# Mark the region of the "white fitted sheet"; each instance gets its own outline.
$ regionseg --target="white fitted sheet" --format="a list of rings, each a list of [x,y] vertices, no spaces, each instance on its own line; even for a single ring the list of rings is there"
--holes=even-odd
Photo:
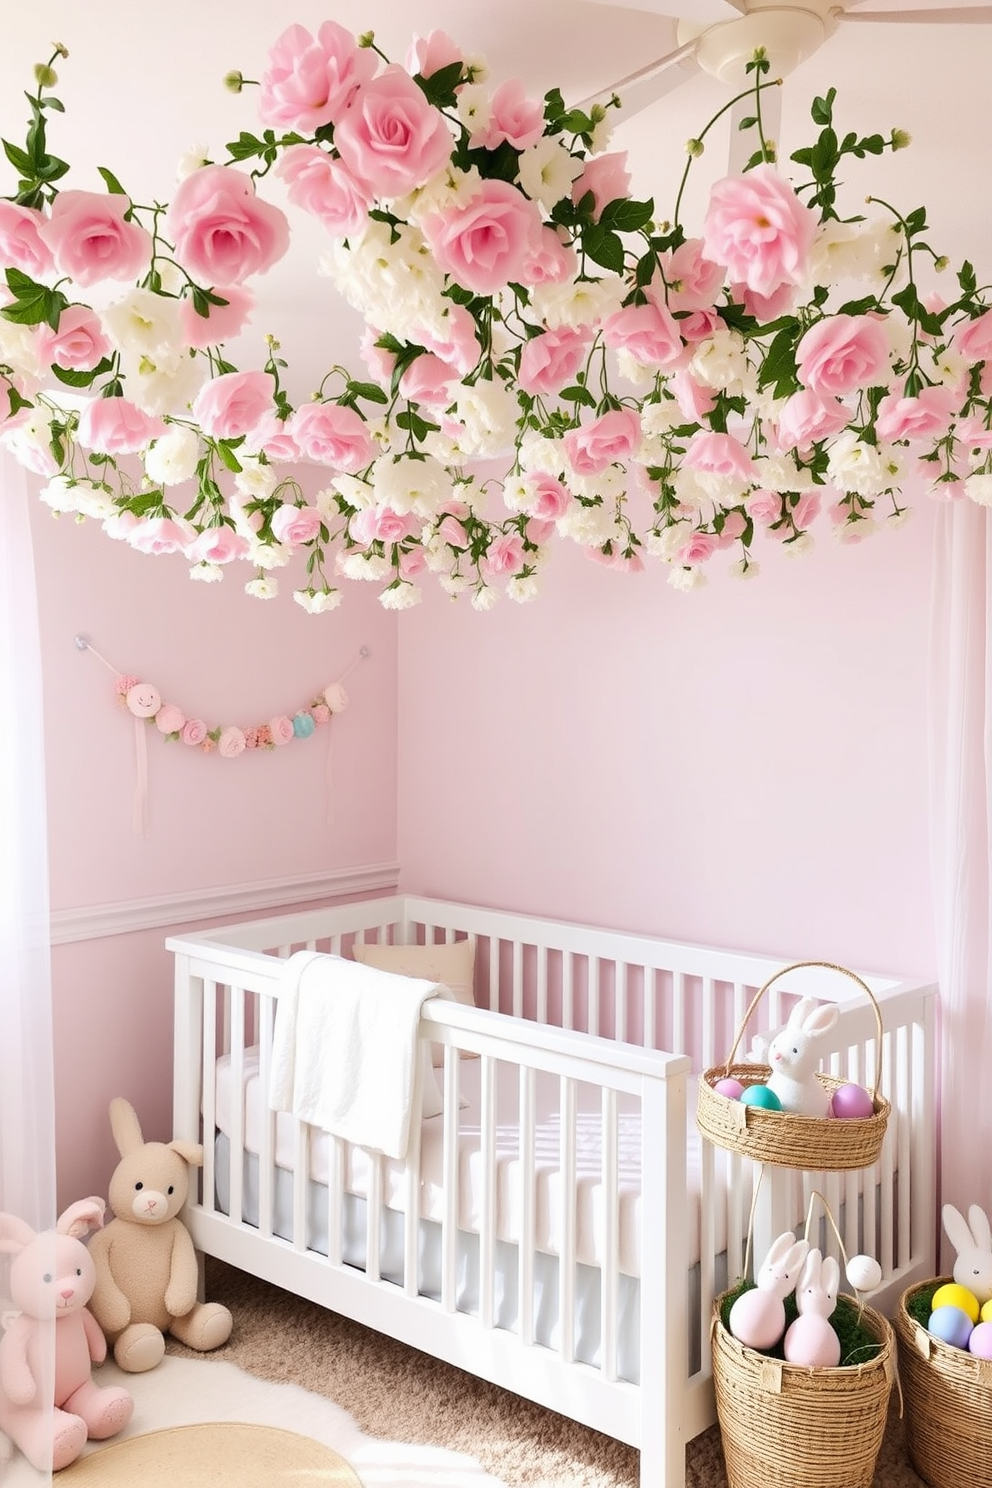
[[[596,1266],[603,1260],[606,1224],[601,1168],[601,1091],[581,1084],[578,1088],[576,1135],[576,1242],[578,1262]],[[551,1255],[560,1254],[563,1210],[559,1166],[559,1086],[556,1077],[535,1073],[535,1244],[538,1251]],[[517,1067],[501,1061],[496,1066],[497,1107],[496,1144],[496,1223],[498,1240],[519,1242],[521,1214],[521,1164],[518,1113],[519,1076]],[[469,1234],[479,1232],[483,1168],[480,1140],[479,1095],[481,1060],[463,1058],[459,1063],[459,1132],[458,1227]],[[624,1275],[639,1277],[641,1261],[639,1239],[641,1124],[637,1101],[618,1096],[619,1266]],[[245,1052],[242,1100],[246,1151],[259,1155],[264,1121],[275,1121],[275,1165],[291,1172],[295,1161],[295,1124],[290,1114],[270,1112],[261,1087],[258,1050]],[[439,1221],[443,1218],[442,1147],[443,1115],[423,1121],[421,1140],[421,1218]],[[687,1136],[687,1199],[684,1217],[689,1267],[698,1264],[700,1251],[700,1139],[690,1114]],[[374,1162],[364,1149],[342,1143],[345,1192],[366,1198]],[[232,1131],[232,1073],[230,1057],[224,1055],[217,1062],[216,1105],[217,1126],[229,1139]],[[404,1206],[403,1164],[383,1158],[381,1162],[382,1204],[400,1212]],[[311,1127],[309,1142],[309,1173],[314,1183],[327,1187],[331,1138]],[[726,1205],[715,1203],[716,1252],[726,1249]],[[715,1189],[727,1178],[728,1154],[714,1152]],[[694,1092],[690,1092],[688,1111],[695,1110]]]

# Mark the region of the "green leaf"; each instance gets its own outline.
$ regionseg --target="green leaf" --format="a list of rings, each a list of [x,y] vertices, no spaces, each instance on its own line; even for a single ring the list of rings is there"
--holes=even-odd
[[[91,386],[97,374],[95,370],[84,371],[62,368],[52,363],[51,370],[57,380],[67,386],[80,388]]]
[[[59,179],[67,173],[70,167],[68,163],[57,158],[45,155],[39,162],[36,173],[39,180],[49,182]]]
[[[640,201],[618,198],[605,206],[600,216],[600,226],[618,232],[633,232],[647,226],[654,214],[654,200]]]
[[[23,397],[13,385],[8,384],[6,389],[9,403],[9,414],[11,417],[22,409],[29,408],[34,406],[31,402]]]
[[[350,380],[347,385],[347,393],[354,398],[361,398],[374,403],[385,405],[389,400],[383,389],[373,383]]]
[[[235,455],[228,442],[219,439],[216,443],[216,450],[222,462],[226,468],[234,473],[240,473],[243,468]]]
[[[22,176],[28,179],[33,179],[35,173],[33,160],[25,151],[7,141],[2,141],[4,152],[11,163]]]
[[[560,89],[554,88],[547,92],[544,97],[545,106],[544,117],[548,123],[557,124],[565,114],[565,105]]]
[[[625,262],[623,243],[617,234],[603,228],[601,224],[591,224],[582,233],[582,245],[585,252],[593,261],[613,272],[623,273]]]
[[[741,119],[738,125],[738,131],[744,131],[757,126],[758,120],[756,115],[750,115]]]
[[[244,160],[264,154],[267,147],[263,141],[243,130],[237,140],[226,145],[227,149],[233,160]]]
[[[4,307],[0,311],[4,318],[17,324],[32,325],[46,323],[57,331],[60,315],[69,302],[61,292],[36,283],[21,271],[11,267],[6,270],[6,282],[15,299],[15,303]]]
[[[965,261],[957,275],[959,286],[965,295],[973,295],[977,287],[977,280],[973,266],[969,261]]]
[[[121,195],[127,195],[123,187],[115,175],[107,168],[98,165],[97,169],[99,174],[104,181],[110,194]]]
[[[560,398],[566,401],[594,408],[596,407],[596,399],[586,388],[576,385],[561,390],[559,394]]]
[[[836,134],[831,128],[824,128],[813,147],[811,165],[813,173],[817,181],[829,181],[839,160],[838,146]]]
[[[796,361],[796,329],[784,329],[775,336],[769,348],[759,374],[759,389],[774,385],[775,397],[787,397],[798,388],[798,381]]]
[[[396,417],[396,422],[399,427],[408,430],[417,441],[422,441],[429,432],[438,430],[440,425],[426,420],[410,409],[401,412]]]
[[[811,115],[813,122],[821,126],[829,126],[832,122],[832,112],[833,104],[836,98],[836,89],[831,87],[825,97],[816,97],[811,107]]]
[[[439,108],[453,107],[456,102],[456,88],[461,81],[464,68],[463,63],[459,60],[442,67],[427,77],[417,74],[414,79],[429,102]]]

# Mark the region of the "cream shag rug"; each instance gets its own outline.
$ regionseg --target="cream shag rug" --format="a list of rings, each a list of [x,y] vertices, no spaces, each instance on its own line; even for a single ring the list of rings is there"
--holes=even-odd
[[[224,1488],[298,1488],[303,1479],[320,1483],[322,1488],[363,1488],[359,1479],[340,1455],[311,1438],[269,1426],[221,1422],[209,1424],[174,1427],[105,1445],[101,1450],[78,1460],[58,1474],[59,1488],[169,1488]]]

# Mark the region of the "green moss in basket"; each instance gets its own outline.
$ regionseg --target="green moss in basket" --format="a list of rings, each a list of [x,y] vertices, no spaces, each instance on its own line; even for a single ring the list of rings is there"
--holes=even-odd
[[[842,1294],[830,1319],[831,1324],[839,1339],[841,1350],[840,1367],[868,1362],[879,1354],[881,1346],[864,1325],[858,1305],[852,1298]],[[736,1299],[756,1285],[751,1281],[744,1280],[739,1282],[725,1294],[721,1302],[720,1317],[724,1327],[729,1333],[729,1314]],[[785,1332],[799,1314],[793,1293],[785,1299]],[[763,1351],[770,1357],[784,1360],[783,1340],[775,1348]]]
[[[932,1311],[932,1299],[939,1287],[944,1283],[938,1279],[925,1285],[908,1298],[906,1308],[908,1315],[926,1330]]]

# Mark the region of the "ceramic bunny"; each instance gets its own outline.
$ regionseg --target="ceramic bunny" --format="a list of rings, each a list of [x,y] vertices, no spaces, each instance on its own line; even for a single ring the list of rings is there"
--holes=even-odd
[[[839,1364],[841,1351],[838,1335],[828,1320],[836,1307],[840,1278],[839,1265],[833,1257],[823,1258],[819,1249],[813,1248],[807,1254],[796,1290],[796,1302],[799,1314],[785,1333],[784,1355],[788,1362],[813,1367],[835,1367]]]
[[[827,1117],[831,1095],[815,1075],[819,1058],[818,1041],[837,1024],[840,1012],[835,1004],[818,1004],[804,997],[793,1008],[786,1026],[773,1037],[768,1048],[768,1062],[772,1072],[767,1082],[768,1087],[778,1098],[784,1111],[816,1117]]]
[[[93,1262],[81,1237],[103,1225],[104,1200],[92,1197],[72,1205],[58,1220],[55,1230],[38,1235],[19,1217],[0,1213],[0,1250],[14,1254],[10,1272],[10,1291],[19,1312],[0,1341],[0,1425],[38,1471],[59,1471],[77,1458],[87,1438],[102,1440],[118,1433],[132,1416],[133,1402],[129,1392],[119,1387],[99,1388],[91,1377],[91,1363],[102,1363],[106,1355],[106,1340],[87,1306],[96,1280]]]
[[[809,1249],[808,1240],[796,1240],[793,1232],[785,1232],[773,1242],[757,1274],[755,1288],[743,1292],[732,1305],[728,1320],[729,1332],[747,1346],[759,1350],[772,1348],[780,1340],[785,1329],[784,1299],[794,1290]]]
[[[992,1232],[988,1215],[977,1205],[971,1205],[968,1212],[968,1221],[953,1205],[945,1204],[942,1211],[943,1227],[958,1255],[953,1269],[953,1280],[971,1292],[982,1305],[992,1297]]]

